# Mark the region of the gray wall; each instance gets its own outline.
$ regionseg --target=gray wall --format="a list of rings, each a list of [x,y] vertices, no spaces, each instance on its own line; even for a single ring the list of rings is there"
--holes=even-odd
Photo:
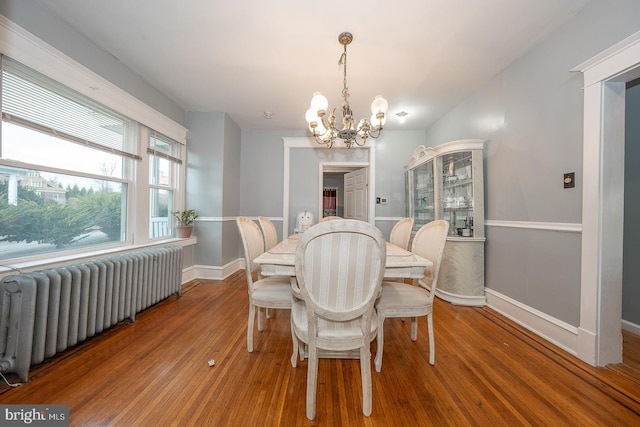
[[[221,244],[222,258],[222,266],[236,260],[241,249],[241,244],[235,219],[239,214],[241,189],[242,191],[240,176],[241,171],[240,167],[241,155],[241,130],[238,126],[229,116],[225,114],[223,168],[223,210],[222,212],[224,220],[222,226],[223,231]],[[199,244],[196,251],[202,251]]]
[[[640,79],[633,86],[628,88],[626,95],[625,140],[625,193],[624,200],[625,206],[624,215],[623,264],[622,319],[636,325],[640,325],[640,222],[640,169],[639,165],[640,161]]]
[[[384,135],[384,139],[379,142],[376,147],[376,174],[375,178],[376,188],[376,196],[388,198],[388,205],[376,205],[376,217],[402,218],[406,216],[406,201],[405,166],[417,147],[425,144],[425,131],[393,131]]]
[[[220,267],[238,258],[239,238],[234,220],[239,211],[240,189],[240,129],[225,113],[210,113],[188,112],[187,117],[189,132],[188,136],[187,175],[187,192],[186,199],[187,207],[195,209],[199,212],[200,217],[196,223],[194,232],[198,239],[198,244],[195,250],[194,264]]]
[[[640,29],[640,2],[633,0],[598,0],[590,3],[574,18],[494,78],[428,130],[426,138],[429,146],[465,137],[488,139],[485,153],[486,195],[486,220],[503,221],[581,224],[582,131],[583,107],[582,76],[569,70]],[[487,227],[486,260],[486,286],[498,292],[574,326],[579,326],[580,308],[580,263],[581,239],[578,233],[503,227]],[[563,172],[576,172],[576,188],[562,189]]]
[[[305,136],[304,129],[277,131],[271,131],[247,129],[243,129],[241,137],[240,190],[240,215],[252,217],[262,216],[271,217],[278,232],[278,238],[282,241],[283,191],[283,180],[284,160],[283,137],[298,137]]]

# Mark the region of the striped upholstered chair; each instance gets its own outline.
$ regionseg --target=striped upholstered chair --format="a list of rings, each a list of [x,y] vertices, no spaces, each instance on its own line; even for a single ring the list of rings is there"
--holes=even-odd
[[[394,245],[398,246],[406,250],[410,249],[409,248],[409,244],[411,236],[411,232],[413,227],[414,222],[414,218],[408,217],[410,218],[405,218],[397,222],[392,229],[390,235],[390,243]]]
[[[434,366],[435,360],[435,348],[433,326],[433,305],[438,279],[440,267],[445,247],[449,224],[447,220],[435,220],[424,225],[415,233],[410,251],[433,262],[433,268],[426,270],[423,278],[414,280],[413,284],[398,282],[384,281],[380,297],[376,303],[378,325],[377,346],[375,364],[376,371],[381,372],[384,343],[384,330],[383,326],[385,319],[391,317],[412,317],[411,330],[411,339],[416,342],[418,325],[417,316],[427,316],[429,343],[429,363]]]
[[[292,291],[292,304],[291,323],[294,348],[291,363],[296,366],[298,353],[303,357],[302,347],[306,346],[308,354],[306,405],[306,414],[309,419],[315,418],[318,359],[319,351],[334,351],[359,350],[363,393],[363,413],[368,416],[372,410],[371,359],[370,344],[376,335],[377,322],[374,307],[374,303],[380,292],[386,259],[386,243],[381,232],[371,224],[354,220],[334,220],[318,224],[305,232],[298,243],[295,256],[296,277],[291,279]]]
[[[246,217],[238,217],[236,220],[244,250],[249,299],[250,304],[249,309],[247,333],[247,348],[249,352],[253,352],[253,333],[256,308],[258,309],[258,330],[263,331],[264,309],[290,309],[291,299],[290,277],[261,277],[259,267],[253,260],[264,252],[264,241],[261,230],[254,221]]]
[[[277,231],[273,222],[266,217],[262,216],[258,216],[258,222],[264,238],[265,244],[265,251],[269,250],[278,243]]]

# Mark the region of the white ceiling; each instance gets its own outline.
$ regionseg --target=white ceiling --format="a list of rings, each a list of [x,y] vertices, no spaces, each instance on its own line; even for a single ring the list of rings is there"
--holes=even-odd
[[[354,40],[348,48],[348,85],[356,118],[369,117],[371,100],[380,93],[390,102],[387,129],[425,129],[476,89],[577,13],[589,0],[326,0],[321,2],[300,0],[38,0],[98,46],[107,51],[148,82],[188,111],[214,112],[225,111],[242,128],[267,129],[306,128],[304,116],[313,92],[320,91],[328,98],[330,108],[338,104],[342,86],[342,69],[337,65],[342,49],[337,36],[344,31],[353,32]],[[401,111],[409,113],[401,126],[395,114]],[[265,110],[274,113],[271,120],[264,119]]]

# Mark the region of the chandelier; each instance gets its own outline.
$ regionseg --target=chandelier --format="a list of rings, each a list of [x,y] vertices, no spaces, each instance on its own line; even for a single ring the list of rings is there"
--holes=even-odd
[[[345,47],[338,64],[343,66],[343,81],[342,100],[340,106],[333,108],[331,114],[327,117],[328,100],[319,92],[315,92],[312,97],[311,104],[305,115],[309,128],[317,143],[326,145],[329,149],[333,146],[336,138],[342,139],[347,148],[351,148],[354,143],[359,146],[364,146],[369,137],[374,138],[379,137],[386,120],[385,115],[388,109],[388,102],[380,95],[376,96],[371,105],[372,116],[368,121],[365,117],[357,123],[349,104],[349,95],[347,84],[347,47],[353,40],[352,33],[344,32],[339,35],[338,42]],[[336,114],[341,114],[341,128],[336,127]]]

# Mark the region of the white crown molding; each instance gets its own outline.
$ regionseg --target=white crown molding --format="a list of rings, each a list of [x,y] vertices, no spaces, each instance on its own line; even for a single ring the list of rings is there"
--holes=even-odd
[[[637,59],[640,55],[640,30],[570,70],[572,72],[582,72],[584,75],[584,87],[586,87],[607,80],[611,80],[637,67]]]

